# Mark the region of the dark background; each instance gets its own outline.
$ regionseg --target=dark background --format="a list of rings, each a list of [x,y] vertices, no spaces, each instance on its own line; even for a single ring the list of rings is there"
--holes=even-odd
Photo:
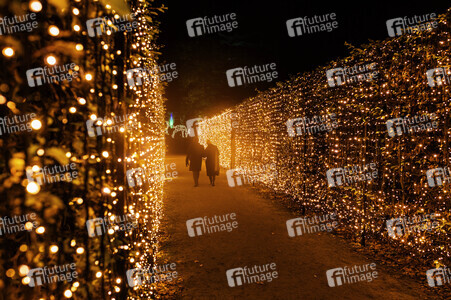
[[[174,124],[185,124],[186,120],[196,117],[212,116],[238,103],[262,90],[275,86],[275,82],[254,84],[245,86],[229,87],[225,73],[229,68],[264,64],[276,62],[279,75],[278,81],[284,81],[291,75],[308,71],[331,60],[349,55],[345,42],[358,46],[372,40],[389,39],[385,22],[392,18],[433,13],[440,14],[445,12],[450,5],[449,0],[427,1],[365,1],[353,2],[337,1],[329,3],[322,1],[275,1],[267,2],[250,0],[242,1],[193,1],[169,0],[164,3],[169,9],[159,17],[161,24],[161,33],[158,41],[162,52],[160,63],[176,63],[179,77],[168,84],[166,91],[168,119],[171,112],[174,116]],[[337,14],[338,28],[329,33],[323,32],[293,37],[288,37],[285,20],[299,17],[328,14],[333,12]],[[225,32],[192,37],[187,36],[186,20],[199,17],[228,14],[237,13],[238,28],[229,33]]]

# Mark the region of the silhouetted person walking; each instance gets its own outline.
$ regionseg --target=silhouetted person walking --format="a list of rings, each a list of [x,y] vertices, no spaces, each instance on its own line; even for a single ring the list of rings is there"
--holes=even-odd
[[[215,187],[215,176],[219,175],[219,153],[218,148],[214,145],[208,140],[207,141],[207,148],[205,149],[206,163],[207,176],[208,176],[210,180],[210,184]]]
[[[194,138],[191,142],[189,147],[188,148],[186,159],[186,164],[187,168],[189,165],[189,170],[193,172],[194,186],[197,187],[198,185],[199,174],[200,174],[202,162],[202,158],[204,154],[204,150],[203,146],[199,144],[197,138]]]

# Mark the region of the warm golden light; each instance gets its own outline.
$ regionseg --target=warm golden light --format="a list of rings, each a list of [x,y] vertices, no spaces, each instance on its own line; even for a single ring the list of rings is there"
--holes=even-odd
[[[31,194],[35,194],[39,193],[40,189],[40,185],[39,185],[35,182],[29,182],[26,187],[27,192]]]
[[[29,267],[26,265],[22,265],[20,266],[19,267],[19,273],[22,277],[23,276],[27,275],[29,271]]]
[[[55,57],[52,55],[50,55],[46,57],[46,62],[50,65],[55,65],[57,61]]]
[[[41,129],[42,128],[42,124],[40,120],[39,120],[36,119],[32,121],[31,124],[32,129],[37,130]]]
[[[57,247],[59,246],[53,245],[51,246],[50,247],[50,252],[53,253],[54,253],[58,252],[59,248]]]
[[[53,25],[51,25],[50,27],[49,25],[48,31],[50,35],[54,36],[58,36],[60,32],[59,28],[57,26]]]
[[[65,290],[64,292],[64,296],[67,298],[71,298],[72,297],[72,293],[71,290]]]
[[[30,10],[34,12],[40,12],[42,10],[42,6],[41,2],[37,1],[38,0],[34,0],[30,2],[29,5]]]
[[[7,48],[3,48],[2,53],[4,56],[8,57],[12,57],[14,54],[14,50],[10,47],[5,47]]]

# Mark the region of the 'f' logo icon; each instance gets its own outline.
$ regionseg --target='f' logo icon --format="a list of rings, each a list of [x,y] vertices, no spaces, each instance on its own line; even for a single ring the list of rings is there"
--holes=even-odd
[[[27,168],[26,173],[27,178],[28,182],[35,182],[40,185],[43,185],[44,174],[42,172],[42,168],[36,167],[32,167],[34,168]]]
[[[91,237],[102,235],[105,231],[105,227],[104,220],[103,218],[97,218],[93,219],[90,219],[86,221],[86,225],[88,232],[88,236]]]
[[[231,187],[240,186],[243,184],[242,181],[241,175],[238,169],[233,169],[226,171],[226,174],[229,186]]]
[[[190,37],[194,37],[202,35],[204,30],[204,22],[202,18],[195,18],[186,21],[187,31],[188,29],[188,34]]]
[[[186,221],[187,231],[188,229],[188,235],[191,237],[199,236],[203,234],[203,232],[204,220],[201,218],[195,218]]]
[[[98,36],[102,35],[103,31],[107,25],[105,19],[101,18],[94,18],[86,21],[87,28],[88,34],[91,37]]]
[[[407,132],[406,125],[403,119],[401,118],[395,118],[393,119],[389,119],[386,123],[388,134],[390,137],[394,137],[396,135],[400,136],[404,133],[402,132]]]
[[[386,24],[389,36],[392,37],[398,36],[402,35],[404,30],[405,30],[404,21],[402,18],[395,18],[386,21]]]
[[[400,237],[404,235],[405,231],[405,220],[401,218],[395,218],[386,221],[387,231],[388,229],[388,235],[392,238]]]
[[[245,84],[245,79],[244,72],[243,68],[236,68],[234,69],[230,69],[226,71],[226,73],[228,84],[231,87],[240,86]]]
[[[143,78],[145,74],[144,71],[146,71],[142,68],[136,68],[132,69],[128,69],[126,73],[128,85],[132,87],[136,85],[140,87],[143,83]]]
[[[333,187],[343,185],[345,181],[345,176],[343,168],[336,168],[332,169],[329,169],[326,173],[329,186],[329,187]]]
[[[333,87],[345,84],[345,75],[343,71],[343,68],[333,68],[335,69],[330,69],[326,71],[326,75],[328,83],[330,87]]]
[[[302,135],[302,133],[306,131],[305,129],[305,125],[304,118],[297,118],[295,119],[289,119],[286,123],[288,135],[291,137],[293,137],[297,135]]]
[[[429,87],[440,86],[444,84],[447,84],[447,80],[448,78],[446,72],[447,70],[444,68],[434,68],[436,69],[431,69],[426,72]]]
[[[126,175],[127,181],[130,187],[135,187],[135,185],[141,186],[143,183],[143,175],[144,173],[142,168],[134,168],[126,171]],[[136,178],[136,182],[135,184],[135,179],[133,178]]]
[[[44,76],[44,72],[43,68],[34,68],[36,69],[31,69],[27,70],[26,74],[28,83],[30,87],[33,87],[43,85],[45,81]]]
[[[45,275],[43,269],[44,268],[33,268],[35,269],[30,269],[27,275],[28,278],[30,278],[30,282],[27,284],[31,287],[35,287],[37,285],[39,286],[45,283]]]
[[[344,278],[343,274],[344,274],[343,268],[334,268],[336,269],[331,269],[326,272],[327,279],[329,287],[341,286],[344,282]]]
[[[426,271],[426,274],[429,286],[432,287],[444,285],[445,283],[449,282],[449,278],[445,271],[445,269],[441,268],[437,268],[439,269],[430,269]]]
[[[442,185],[448,180],[446,172],[447,168],[436,168],[434,169],[429,169],[426,173],[429,187],[441,186]]]
[[[304,28],[304,20],[301,18],[294,18],[296,19],[291,19],[286,21],[286,23],[288,34],[290,37],[294,37],[302,35],[302,32]]]
[[[102,135],[102,126],[101,126],[103,119],[101,118],[97,118],[96,120],[92,120],[90,119],[86,121],[87,131],[88,135],[91,137]],[[94,125],[98,125],[99,126],[94,126]],[[95,131],[94,129],[95,127]]]
[[[243,268],[236,268],[234,269],[230,269],[226,271],[226,273],[228,284],[231,287],[240,286],[244,284],[245,282]]]
[[[130,269],[126,271],[126,275],[129,287],[139,286],[142,285],[143,281],[143,270],[139,268],[140,269],[136,268],[134,269]]]
[[[302,227],[304,227],[304,219],[302,218],[297,218],[293,219],[287,220],[286,224],[289,237],[293,237],[302,235]]]
[[[186,121],[186,126],[188,133],[189,136],[192,137],[198,136],[201,134],[200,127],[200,122],[203,121],[203,118],[195,118]]]

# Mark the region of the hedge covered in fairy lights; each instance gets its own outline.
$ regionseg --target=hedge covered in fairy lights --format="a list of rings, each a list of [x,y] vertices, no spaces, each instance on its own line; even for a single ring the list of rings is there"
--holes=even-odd
[[[1,235],[2,247],[0,253],[0,299],[148,299],[155,296],[156,286],[150,283],[131,287],[126,275],[128,269],[154,267],[156,263],[157,238],[162,210],[163,181],[160,175],[140,186],[132,187],[127,184],[126,171],[135,168],[154,171],[157,175],[164,173],[164,115],[163,86],[154,73],[153,78],[144,78],[141,86],[129,86],[126,70],[139,67],[150,69],[158,67],[156,39],[159,31],[155,16],[166,8],[149,1],[79,1],[12,0],[0,5],[1,15],[9,17],[31,15],[35,18],[34,29],[0,36],[3,69],[0,75],[0,117],[17,120],[28,114],[34,119],[29,131],[1,132],[0,179],[0,217],[19,220],[18,216],[33,216],[37,225],[26,224],[27,230]],[[71,79],[34,86],[27,84],[27,70],[38,67],[49,69],[54,66],[73,65],[78,74]],[[45,168],[50,170],[70,163],[74,165],[78,176],[70,181],[38,185],[24,173],[34,169]],[[79,275],[74,279],[30,285],[29,271],[38,268],[51,269],[67,264]],[[132,215],[137,224],[134,229],[124,230],[112,225],[101,235],[89,235],[88,220],[99,218],[118,224],[127,215]],[[89,33],[89,22],[96,18],[111,20],[131,19],[131,14],[136,25],[130,30],[121,30],[113,23],[103,23],[102,34]]]
[[[450,264],[450,184],[429,188],[425,172],[430,169],[450,166],[450,144],[451,134],[449,112],[451,107],[450,80],[441,85],[429,86],[426,72],[430,69],[449,66],[451,54],[450,18],[451,10],[441,16],[438,29],[372,42],[359,48],[350,47],[350,56],[331,62],[312,71],[298,75],[272,89],[265,91],[218,115],[207,119],[201,124],[201,143],[209,139],[219,148],[221,165],[225,168],[248,168],[276,163],[278,178],[266,178],[263,184],[276,192],[288,195],[294,199],[302,209],[319,213],[337,213],[342,227],[350,237],[363,242],[374,239],[400,247],[406,254],[424,259],[431,266],[438,267]],[[365,165],[376,164],[377,176],[374,180],[329,187],[326,172],[330,169]],[[386,221],[395,218],[421,216],[434,213],[439,226],[430,231],[412,232],[393,238],[387,232]],[[354,81],[330,87],[325,72],[330,69],[367,65],[375,64],[377,76],[368,81]],[[287,122],[291,119],[307,117],[311,121],[316,115],[330,120],[330,115],[335,116],[336,128],[289,136]],[[438,128],[421,128],[417,131],[391,136],[387,130],[387,121],[394,118],[435,119]]]

